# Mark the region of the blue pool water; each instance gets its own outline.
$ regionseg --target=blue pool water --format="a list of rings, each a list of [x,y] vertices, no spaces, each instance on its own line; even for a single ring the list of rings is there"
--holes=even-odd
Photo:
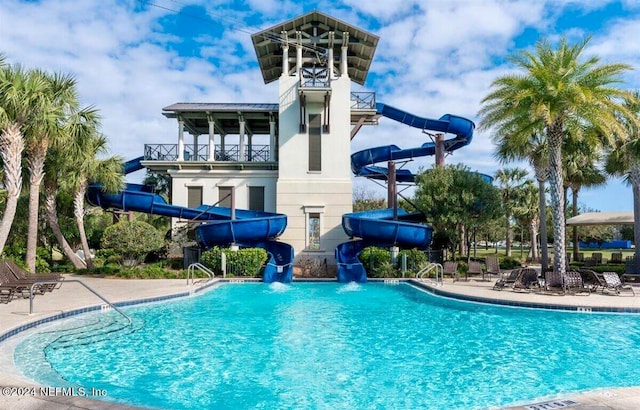
[[[23,341],[14,352],[17,366],[28,376],[46,386],[80,386],[107,391],[107,400],[145,407],[169,409],[306,408],[354,409],[383,408],[482,409],[529,401],[546,396],[601,387],[640,385],[640,316],[627,315],[583,314],[481,305],[435,297],[407,285],[353,284],[228,284],[197,297],[126,310],[134,319],[133,329],[115,324],[116,314],[97,314],[58,325],[71,330],[39,332]]]

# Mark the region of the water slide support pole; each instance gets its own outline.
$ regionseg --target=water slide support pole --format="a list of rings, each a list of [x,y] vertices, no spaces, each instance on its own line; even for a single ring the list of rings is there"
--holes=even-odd
[[[397,221],[397,198],[396,175],[396,165],[394,161],[388,161],[388,207],[393,209],[393,219]]]
[[[435,134],[435,158],[436,166],[440,168],[440,167],[444,167],[445,163],[445,152],[444,147],[445,135],[441,133]]]

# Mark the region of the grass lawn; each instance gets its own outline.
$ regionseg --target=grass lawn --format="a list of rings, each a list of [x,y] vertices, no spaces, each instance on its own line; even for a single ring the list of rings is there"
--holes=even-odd
[[[634,249],[604,249],[580,248],[579,252],[583,253],[585,258],[590,257],[594,251],[602,253],[602,258],[607,260],[611,259],[611,253],[616,252],[622,252],[622,260],[624,261],[627,256],[633,256],[635,251]],[[485,249],[485,247],[477,247],[476,254],[478,259],[482,259],[488,256],[498,256],[502,258],[506,256],[505,248],[498,248],[496,254],[496,249],[494,248]],[[525,262],[527,256],[529,251],[529,247],[523,247],[522,257],[521,258],[520,246],[512,247],[511,254],[512,258],[520,260],[521,262]],[[553,257],[553,248],[550,247],[548,251],[550,257]],[[574,249],[570,248],[566,248],[567,253],[572,255]],[[471,249],[471,253],[473,256],[473,249]]]

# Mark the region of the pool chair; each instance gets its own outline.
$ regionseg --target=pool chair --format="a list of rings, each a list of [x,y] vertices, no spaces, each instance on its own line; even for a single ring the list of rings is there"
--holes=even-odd
[[[27,281],[31,282],[42,281],[56,281],[59,283],[50,283],[37,285],[43,288],[43,290],[51,292],[56,288],[61,286],[61,284],[64,279],[62,275],[56,273],[50,274],[31,274],[27,272],[19,266],[12,260],[8,259],[5,259],[0,262],[6,270],[8,272],[18,281]]]
[[[534,288],[541,289],[541,287],[538,278],[538,273],[535,269],[531,268],[522,268],[518,276],[513,285],[514,291],[529,291]]]
[[[499,260],[497,256],[488,256],[490,257],[486,257],[485,261],[486,269],[486,273],[489,277],[489,281],[491,279],[491,275],[494,274],[499,277],[500,277],[501,273],[499,262]],[[484,277],[483,275],[483,279],[484,281]]]
[[[458,266],[458,262],[450,261],[445,261],[443,267],[443,275],[451,275],[454,281],[458,279],[458,272],[457,268]]]
[[[602,274],[589,269],[581,269],[580,271],[581,277],[582,275],[583,283],[587,286],[589,286],[592,292],[597,292],[600,287],[601,292],[606,288],[606,284],[602,276]]]
[[[493,290],[501,290],[508,285],[513,285],[517,280],[522,269],[518,268],[513,270],[509,273],[504,275],[496,281],[493,287]]]
[[[0,286],[0,303],[6,304],[10,302],[13,298],[14,294],[15,291],[13,287],[7,286]]]
[[[611,259],[610,257],[609,263],[613,263],[620,264],[623,262],[622,257],[622,253],[620,252],[614,252],[612,253],[611,254]]]
[[[477,261],[470,261],[468,267],[467,271],[465,272],[465,276],[464,281],[468,280],[468,276],[471,275],[482,275],[484,278],[484,271],[481,263]],[[461,280],[460,275],[456,274],[456,275],[453,280]]]
[[[603,272],[602,275],[606,286],[604,290],[609,290],[613,291],[618,295],[620,295],[622,291],[630,291],[633,296],[635,296],[634,288],[630,285],[625,285],[621,282],[620,278],[617,273],[613,272]]]
[[[564,273],[564,286],[565,292],[572,293],[572,294],[579,293],[591,293],[591,289],[589,286],[585,286],[582,277],[580,273],[575,271],[569,271]]]
[[[29,298],[29,292],[32,282],[27,282],[15,280],[11,275],[7,275],[7,272],[0,266],[0,287],[5,290],[2,292],[5,294],[4,298],[6,299],[15,297],[20,296],[25,298]]]
[[[551,271],[544,272],[544,290],[551,292],[561,293],[565,294],[565,289],[563,277],[560,273]]]

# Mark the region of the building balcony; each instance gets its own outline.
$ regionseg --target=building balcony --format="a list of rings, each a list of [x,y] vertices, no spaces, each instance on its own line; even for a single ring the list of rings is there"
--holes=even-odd
[[[244,158],[240,159],[240,145],[235,145],[225,144],[224,150],[220,144],[216,144],[213,161],[218,162],[274,162],[270,160],[270,145],[259,145],[245,146]],[[178,144],[145,144],[144,153],[144,161],[178,161]],[[209,159],[209,144],[200,144],[196,146],[189,144],[184,144],[183,162],[211,162]]]

